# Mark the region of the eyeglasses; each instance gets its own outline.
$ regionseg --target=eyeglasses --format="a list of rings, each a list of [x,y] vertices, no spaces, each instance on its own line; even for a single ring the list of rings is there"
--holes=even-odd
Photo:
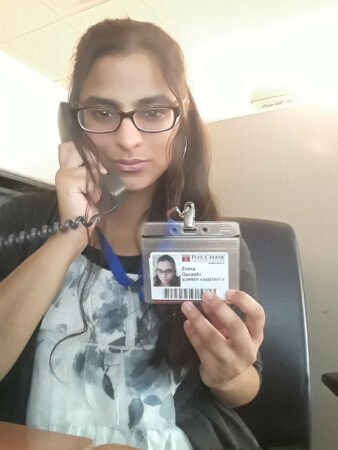
[[[163,270],[159,269],[156,269],[156,273],[162,275],[160,274],[170,275],[174,273],[174,270],[172,269],[167,269]]]
[[[78,123],[83,130],[92,133],[108,133],[116,131],[120,126],[123,119],[127,118],[131,119],[136,128],[141,131],[152,133],[156,133],[166,131],[173,128],[179,115],[179,106],[171,106],[169,107],[147,107],[134,110],[127,112],[123,112],[115,109],[103,107],[86,107],[73,109],[77,115]]]

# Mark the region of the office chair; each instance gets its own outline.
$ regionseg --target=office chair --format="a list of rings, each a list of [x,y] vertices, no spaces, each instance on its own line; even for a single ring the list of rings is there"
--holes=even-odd
[[[263,362],[263,380],[260,392],[253,402],[237,410],[252,431],[263,449],[276,448],[309,449],[311,437],[310,392],[310,379],[307,329],[301,268],[295,233],[288,224],[267,220],[243,218],[226,218],[239,222],[242,235],[248,246],[256,269],[257,277],[258,299],[264,308],[266,315],[265,337],[261,349],[261,355]]]

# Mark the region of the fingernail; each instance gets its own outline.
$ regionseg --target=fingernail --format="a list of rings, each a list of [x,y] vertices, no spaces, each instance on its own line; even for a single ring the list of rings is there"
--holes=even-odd
[[[101,168],[101,173],[103,174],[107,174],[108,172],[106,168],[104,167]]]

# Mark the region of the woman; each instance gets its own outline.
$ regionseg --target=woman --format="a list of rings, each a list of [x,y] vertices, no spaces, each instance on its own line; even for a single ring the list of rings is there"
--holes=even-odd
[[[180,278],[178,275],[177,277],[175,260],[169,255],[163,255],[158,258],[155,271],[156,274],[153,281],[153,286],[180,286]]]
[[[0,235],[53,221],[60,217],[61,223],[85,214],[89,218],[96,214],[102,197],[99,182],[102,173],[117,173],[126,187],[127,197],[116,209],[88,228],[83,227],[53,236],[42,245],[29,243],[19,248],[2,252],[0,295],[0,333],[2,353],[0,363],[1,419],[90,437],[98,444],[118,442],[150,449],[181,449],[256,448],[257,442],[233,408],[251,401],[259,391],[261,366],[257,353],[263,338],[264,312],[255,299],[254,271],[245,243],[241,250],[241,291],[228,292],[226,303],[208,292],[203,298],[201,311],[188,301],[181,306],[149,306],[139,301],[140,227],[145,220],[164,221],[168,210],[189,200],[195,203],[197,220],[218,220],[219,216],[208,186],[209,166],[204,129],[186,81],[183,58],[179,45],[156,25],[124,19],[104,21],[90,28],[80,40],[76,51],[69,95],[72,139],[59,146],[60,168],[56,175],[57,203],[54,194],[25,196],[2,207]],[[102,252],[103,239],[113,248],[131,284],[123,285],[109,269]],[[234,312],[230,305],[238,306],[246,315],[245,323]]]

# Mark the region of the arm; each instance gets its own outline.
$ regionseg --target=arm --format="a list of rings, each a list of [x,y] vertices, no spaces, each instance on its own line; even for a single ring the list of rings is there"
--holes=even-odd
[[[73,260],[79,255],[86,245],[87,241],[86,230],[80,229],[75,232],[60,234],[52,237],[34,253],[21,264],[0,283],[0,341],[2,350],[0,354],[0,381],[7,374],[19,356],[42,317],[48,308],[60,287]]]
[[[27,258],[19,246],[14,252],[20,254],[20,259],[13,256],[15,271],[10,265],[6,267],[6,251],[0,254],[2,261],[1,277],[10,274],[0,282],[0,348],[3,349],[0,354],[0,380],[6,375],[18,358],[33,332],[50,305],[58,291],[66,275],[70,265],[82,251],[88,243],[88,237],[87,230],[90,234],[95,228],[96,222],[88,229],[81,226],[76,230],[70,230],[52,237],[36,251],[30,251],[31,255]],[[56,184],[61,223],[68,219],[83,215],[88,207],[89,218],[97,212],[94,204],[89,205],[86,195],[89,188],[94,202],[99,200],[100,195],[91,182],[87,183],[87,169],[83,166],[83,162],[73,143],[69,142],[60,145],[59,154],[60,168],[56,176]],[[0,216],[0,233],[12,228],[14,221],[9,208],[9,214]],[[18,220],[17,226],[24,228],[32,226],[30,219],[25,214],[22,220]],[[45,205],[36,205],[41,210]]]
[[[219,402],[230,408],[238,407],[246,404],[250,402],[255,398],[259,391],[261,382],[257,371],[255,367],[251,365],[239,375],[225,384],[222,388],[211,388],[212,393]]]

